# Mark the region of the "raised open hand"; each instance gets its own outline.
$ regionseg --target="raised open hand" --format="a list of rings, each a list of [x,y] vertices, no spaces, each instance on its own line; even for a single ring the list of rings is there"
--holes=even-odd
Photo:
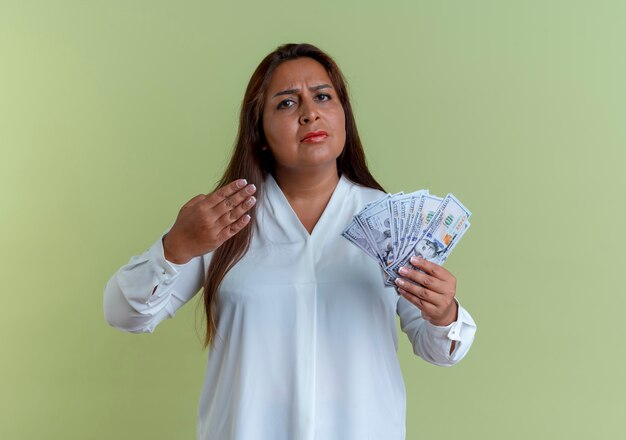
[[[195,257],[215,250],[223,243],[245,227],[250,222],[250,216],[245,213],[255,205],[256,199],[253,195],[257,189],[253,184],[247,185],[246,179],[239,179],[207,195],[200,194],[187,202],[180,210],[175,223],[163,239],[163,244],[165,256],[168,261],[178,264],[183,264]]]

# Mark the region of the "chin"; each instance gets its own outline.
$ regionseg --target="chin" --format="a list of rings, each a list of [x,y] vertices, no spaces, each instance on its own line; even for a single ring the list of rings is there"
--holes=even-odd
[[[309,167],[322,166],[326,166],[336,164],[337,159],[340,155],[325,155],[324,157],[320,157],[308,158],[302,161],[302,165]]]

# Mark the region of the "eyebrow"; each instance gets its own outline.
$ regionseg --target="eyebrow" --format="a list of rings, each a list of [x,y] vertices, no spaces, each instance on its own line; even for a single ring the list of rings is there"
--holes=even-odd
[[[283,95],[287,95],[299,93],[300,89],[289,89],[287,90],[281,91],[272,96],[272,98]],[[332,88],[332,86],[328,84],[322,84],[320,85],[314,86],[309,88],[310,91],[315,91],[328,88]]]

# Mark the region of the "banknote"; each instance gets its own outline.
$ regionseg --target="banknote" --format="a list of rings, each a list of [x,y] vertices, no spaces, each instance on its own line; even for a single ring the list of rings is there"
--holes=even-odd
[[[388,202],[390,207],[392,231],[392,253],[394,262],[400,255],[401,251],[405,246],[407,236],[407,232],[412,225],[417,214],[416,210],[420,204],[421,196],[429,192],[426,190],[422,190],[398,197],[392,197]]]
[[[410,258],[414,255],[419,255],[428,260],[440,264],[444,263],[470,225],[469,218],[472,214],[452,193],[443,198],[429,194],[428,190],[420,190],[409,193],[388,194],[379,200],[368,204],[355,216],[342,235],[369,256],[378,262],[383,272],[384,284],[388,286],[394,286],[394,280],[399,276],[398,271],[402,266],[409,265]]]
[[[390,213],[392,230],[391,228],[392,241],[393,255],[394,261],[397,256],[396,252],[400,245],[400,241],[402,238],[402,213],[403,209],[402,205],[409,203],[410,197],[405,195],[397,197],[393,197],[388,202]]]
[[[458,243],[460,239],[469,227],[470,223],[468,219],[463,225],[462,229],[458,234],[454,236],[451,243],[448,247],[448,251],[443,255],[440,263],[439,264],[443,265],[443,264],[449,255],[453,250]]]
[[[398,258],[396,260],[406,253],[411,248],[412,248],[425,230],[444,198],[442,198],[428,194],[424,194],[420,200],[420,204],[417,211],[415,221],[411,228],[407,231],[404,245],[399,252]]]
[[[361,249],[368,255],[378,262],[380,261],[376,252],[371,246],[367,237],[365,233],[357,222],[353,220],[346,230],[341,234],[346,238],[354,244]]]
[[[389,209],[389,201],[392,196],[389,196],[373,204],[364,211],[355,216],[355,220],[361,227],[365,234],[369,239],[369,245],[375,252],[382,265],[389,265],[393,260],[392,255],[391,221]]]
[[[399,276],[397,271],[403,266],[408,265],[411,257],[417,255],[429,261],[441,264],[445,261],[456,244],[469,227],[469,218],[472,214],[453,194],[448,194],[433,214],[425,229],[420,235],[415,245],[406,252],[392,264],[387,266],[385,270],[390,278],[394,279]]]

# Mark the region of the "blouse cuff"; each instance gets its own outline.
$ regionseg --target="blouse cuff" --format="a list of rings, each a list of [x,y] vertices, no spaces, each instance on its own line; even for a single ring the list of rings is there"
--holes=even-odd
[[[152,245],[148,252],[150,261],[159,281],[166,285],[170,284],[184,266],[184,264],[178,264],[168,261],[165,257],[164,253],[163,240],[164,235]]]
[[[476,330],[476,324],[468,312],[456,300],[458,307],[458,316],[456,321],[446,326],[436,326],[426,321],[427,332],[432,336],[434,341],[438,341],[435,345],[439,345],[443,352],[445,352],[447,360],[455,363],[464,357],[473,341]],[[450,341],[456,341],[456,346],[452,354],[449,353]]]
[[[168,288],[179,275],[183,265],[174,264],[165,259],[161,237],[145,252],[139,256],[132,257],[129,263],[118,272],[118,284],[132,307],[140,313],[150,313],[154,306],[158,306],[168,299],[170,291]]]
[[[426,321],[426,324],[431,334],[444,338],[444,337],[450,340],[459,341],[462,339],[462,333],[465,325],[476,328],[476,324],[467,311],[466,311],[455,298],[458,308],[458,315],[457,320],[446,326],[438,326]]]

